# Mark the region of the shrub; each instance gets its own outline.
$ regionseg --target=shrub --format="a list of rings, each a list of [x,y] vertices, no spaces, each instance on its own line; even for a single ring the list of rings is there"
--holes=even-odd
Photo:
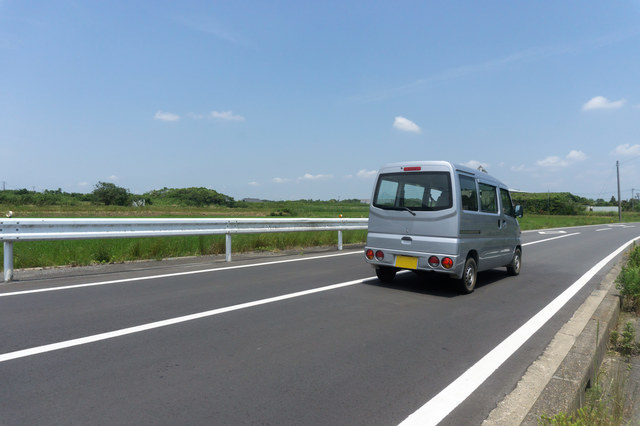
[[[172,204],[199,207],[203,207],[211,205],[217,205],[229,207],[235,207],[235,201],[232,197],[219,193],[214,190],[201,187],[181,188],[165,188],[158,190],[154,190],[143,195],[152,201],[162,204]]]
[[[99,182],[92,193],[96,201],[104,203],[106,205],[113,205],[126,206],[130,204],[131,200],[131,195],[127,189],[119,187],[112,183]]]
[[[640,343],[635,342],[635,330],[631,322],[626,322],[622,334],[617,331],[612,331],[610,338],[611,349],[618,352],[625,357],[631,357],[640,354]]]
[[[623,298],[623,310],[640,312],[640,247],[634,247],[630,254],[628,263],[622,269],[620,274],[616,280],[616,286]]]

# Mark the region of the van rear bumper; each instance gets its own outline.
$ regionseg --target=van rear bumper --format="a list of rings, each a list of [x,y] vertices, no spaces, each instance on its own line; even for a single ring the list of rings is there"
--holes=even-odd
[[[417,258],[417,264],[415,270],[430,271],[451,275],[461,279],[464,266],[464,259],[460,260],[458,240],[454,238],[432,237],[411,237],[411,243],[401,240],[407,236],[389,234],[369,233],[365,250],[365,260],[374,267],[389,267],[412,270],[413,268],[398,266],[398,256]],[[443,258],[450,258],[453,262],[453,266],[447,269],[442,266]],[[439,260],[439,264],[435,267],[430,265],[428,260],[432,256],[436,256]],[[366,253],[369,249],[373,250],[374,255],[373,259],[368,259]],[[384,256],[380,261],[375,255],[380,250]]]

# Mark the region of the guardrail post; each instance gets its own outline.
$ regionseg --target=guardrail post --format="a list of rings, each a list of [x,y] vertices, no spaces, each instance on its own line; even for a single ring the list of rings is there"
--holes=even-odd
[[[226,232],[225,237],[226,235],[225,244],[225,258],[226,262],[231,262],[231,234]]]
[[[338,233],[338,249],[340,252],[343,248],[343,241],[342,230],[339,230]]]
[[[10,282],[13,278],[13,242],[9,241],[5,241],[4,244],[4,282]]]

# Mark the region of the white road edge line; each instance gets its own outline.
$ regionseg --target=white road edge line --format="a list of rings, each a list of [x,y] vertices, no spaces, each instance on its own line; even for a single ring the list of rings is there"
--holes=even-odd
[[[640,237],[636,237],[620,247],[599,262],[544,308],[508,337],[439,393],[401,423],[402,426],[415,425],[436,425],[448,415],[465,400],[536,332],[545,324],[592,278],[607,264],[631,244],[640,239]]]
[[[124,283],[129,282],[149,280],[189,275],[230,270],[272,265],[286,263],[310,260],[355,254],[359,253],[365,255],[360,251],[347,252],[335,254],[288,259],[268,262],[256,263],[244,265],[239,265],[201,270],[181,272],[165,274],[139,277],[105,281],[98,282],[47,288],[21,291],[6,293],[0,293],[0,297],[5,297],[22,295],[45,292],[66,290],[89,287]]]
[[[213,316],[230,312],[304,296],[316,293],[328,291],[344,287],[360,284],[364,282],[376,278],[374,277],[369,277],[298,292],[240,304],[188,315],[159,321],[113,331],[60,342],[3,354],[0,354],[0,363],[39,354],[91,343],[123,336],[136,333],[173,325],[185,322]]]

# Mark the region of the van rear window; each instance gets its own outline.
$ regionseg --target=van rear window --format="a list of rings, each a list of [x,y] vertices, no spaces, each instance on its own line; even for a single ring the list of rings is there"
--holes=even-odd
[[[402,210],[408,208],[415,211],[434,211],[447,209],[452,207],[451,186],[450,174],[446,172],[418,172],[414,173],[390,173],[380,175],[377,183],[373,201],[375,207],[391,210]]]

